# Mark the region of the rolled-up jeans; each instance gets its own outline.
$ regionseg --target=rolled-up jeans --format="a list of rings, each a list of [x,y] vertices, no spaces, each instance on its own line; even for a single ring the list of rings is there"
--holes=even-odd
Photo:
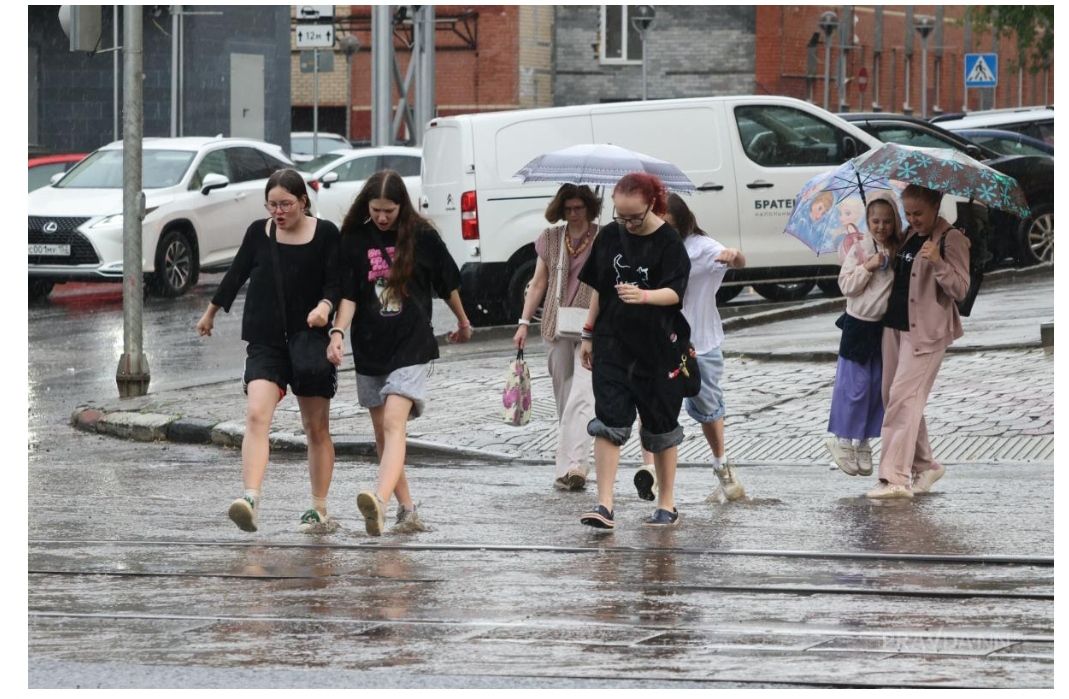
[[[548,369],[552,382],[559,420],[558,443],[556,454],[556,477],[559,478],[574,470],[586,476],[589,471],[591,450],[593,439],[587,432],[587,425],[594,415],[594,402],[590,371],[582,366],[580,355],[581,341],[569,339],[546,340]]]

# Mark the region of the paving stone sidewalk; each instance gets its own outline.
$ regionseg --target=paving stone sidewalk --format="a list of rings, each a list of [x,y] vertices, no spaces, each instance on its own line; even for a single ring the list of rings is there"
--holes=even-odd
[[[925,413],[936,458],[948,463],[1008,463],[1053,461],[1054,359],[1038,343],[1038,321],[1053,318],[1053,269],[1034,269],[1023,274],[1011,271],[985,289],[975,312],[964,322],[966,334],[945,358]],[[725,422],[728,457],[737,463],[829,463],[824,441],[834,376],[838,337],[833,321],[842,309],[833,302],[816,301],[780,315],[787,319],[768,325],[737,318],[729,322],[723,385],[727,410]],[[501,396],[506,368],[513,355],[508,327],[481,332],[482,339],[463,346],[444,346],[430,376],[430,398],[425,415],[409,423],[410,456],[415,459],[430,455],[469,459],[552,461],[557,441],[556,415],[542,342],[533,340],[527,352],[534,391],[533,419],[523,428],[504,424]],[[160,392],[136,399],[91,401],[75,410],[71,421],[78,427],[129,439],[210,442],[226,446],[240,446],[244,428],[245,399],[238,379]],[[331,430],[339,454],[373,454],[373,432],[368,412],[357,405],[354,373],[347,357],[348,369],[339,373],[339,390],[331,405]],[[288,395],[278,406],[272,437],[275,448],[304,449],[303,433],[296,399]],[[687,436],[680,449],[680,463],[704,463],[711,455],[699,428],[684,412],[680,417]],[[637,434],[622,450],[625,460],[639,460]],[[1016,309],[1011,319],[1005,309]]]
[[[1053,460],[1053,356],[1038,348],[947,355],[926,413],[936,457],[949,462],[1018,462]],[[510,352],[507,341],[494,341],[491,348],[435,363],[430,379],[430,398],[426,415],[409,423],[414,452],[429,451],[449,455],[498,459],[552,460],[558,436],[551,383],[540,346],[527,353],[532,376],[534,407],[530,424],[518,428],[503,423],[500,396]],[[724,387],[728,412],[725,422],[729,457],[738,462],[826,462],[823,444],[835,370],[834,362],[771,361],[728,357],[725,363]],[[230,447],[241,445],[245,400],[238,380],[123,400],[97,402],[77,412],[86,427],[131,439],[181,439],[180,429]],[[370,453],[373,435],[368,412],[357,405],[354,374],[351,369],[340,374],[338,393],[331,406],[331,428],[341,452]],[[277,408],[273,437],[277,447],[301,448],[303,438],[297,401],[288,395]],[[685,414],[680,418],[687,435],[679,453],[681,462],[703,462],[711,456],[699,429]],[[637,436],[623,449],[625,459],[638,459]]]

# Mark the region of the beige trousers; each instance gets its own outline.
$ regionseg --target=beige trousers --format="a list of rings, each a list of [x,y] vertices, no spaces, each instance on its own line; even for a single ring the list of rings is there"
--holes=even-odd
[[[580,360],[580,340],[560,339],[546,342],[548,350],[548,371],[551,376],[559,421],[558,444],[556,455],[556,478],[563,476],[571,470],[577,470],[585,476],[589,472],[590,457],[593,438],[587,432],[587,425],[594,416],[594,402],[591,379],[591,372],[583,367]]]
[[[885,328],[882,340],[883,373],[882,386],[885,414],[881,432],[881,453],[878,475],[880,479],[896,485],[911,485],[913,475],[939,467],[933,458],[923,413],[946,349],[915,355],[908,332]]]

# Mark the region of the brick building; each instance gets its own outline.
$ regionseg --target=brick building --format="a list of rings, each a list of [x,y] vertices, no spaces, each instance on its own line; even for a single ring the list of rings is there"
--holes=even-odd
[[[838,32],[831,35],[830,109],[836,112],[840,85],[837,77],[840,53],[845,56],[846,89],[843,104],[851,111],[884,111],[920,114],[922,82],[922,42],[913,25],[917,16],[926,15],[936,20],[928,40],[927,101],[930,116],[941,112],[1048,104],[1053,101],[1053,70],[1035,74],[1019,69],[1015,39],[973,31],[963,6],[758,6],[756,10],[756,91],[762,94],[784,94],[823,104],[825,44],[818,23],[821,14],[829,10],[837,13],[840,23],[853,23],[853,33],[844,52]],[[966,101],[963,71],[964,53],[993,51],[999,55],[999,81],[997,89],[970,89]],[[864,65],[870,81],[864,94],[858,89],[856,77]]]
[[[912,28],[914,16],[929,15],[936,21],[928,42],[928,113],[959,111],[964,107],[963,53],[993,51],[1001,57],[998,89],[968,91],[968,109],[1048,104],[1053,102],[1053,69],[1038,74],[1018,70],[1015,39],[972,31],[962,6],[803,6],[658,5],[654,22],[646,36],[648,97],[652,99],[732,94],[783,94],[823,104],[824,40],[817,21],[829,9],[854,28],[843,50],[838,31],[831,35],[830,110],[921,112],[921,40]],[[643,41],[629,21],[628,6],[610,5],[436,5],[436,94],[438,115],[507,109],[641,99]],[[353,60],[352,140],[366,143],[370,137],[370,6],[336,6],[338,37],[351,33],[362,43]],[[343,132],[346,94],[345,58],[335,50],[335,72],[320,76],[320,130]],[[311,74],[299,72],[299,52],[292,48],[293,128],[303,130],[311,127]],[[402,74],[409,62],[408,33],[403,23],[395,29],[394,46]],[[868,72],[868,88],[862,95],[855,76],[863,65]],[[844,56],[845,92],[839,105],[839,56]]]
[[[552,105],[552,34],[554,6],[479,5],[474,7],[438,5],[436,9],[436,93],[437,115],[445,115]],[[352,59],[352,85],[353,105],[350,139],[356,142],[370,141],[371,51],[371,6],[335,6],[337,36],[353,35],[360,41],[360,48]],[[335,49],[335,72],[320,75],[320,130],[344,133],[344,108],[346,97],[345,56]],[[312,74],[299,72],[300,52],[292,46],[291,77],[293,88],[293,122],[295,130],[311,129]],[[406,71],[411,53],[409,24],[395,25],[394,48],[401,74]],[[395,102],[399,94],[395,85],[393,94]]]

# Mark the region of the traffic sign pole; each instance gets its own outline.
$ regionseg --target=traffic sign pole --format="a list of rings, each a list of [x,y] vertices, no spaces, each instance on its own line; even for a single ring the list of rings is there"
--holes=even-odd
[[[319,95],[319,66],[318,49],[313,49],[314,68],[313,72],[314,76],[313,99],[313,158],[318,157],[318,117]]]

